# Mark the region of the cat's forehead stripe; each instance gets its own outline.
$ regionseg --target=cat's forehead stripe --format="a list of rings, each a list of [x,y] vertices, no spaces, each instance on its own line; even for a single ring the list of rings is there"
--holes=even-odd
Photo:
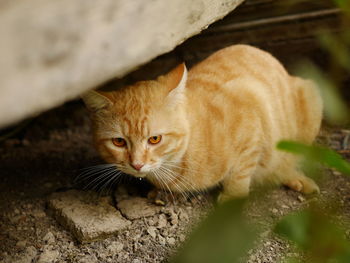
[[[143,136],[148,135],[149,131],[149,126],[148,128],[147,122],[148,120],[146,116],[144,116],[140,118],[130,119],[126,117],[125,116],[122,120],[124,125],[121,125],[124,127],[123,132],[125,135],[138,136]]]

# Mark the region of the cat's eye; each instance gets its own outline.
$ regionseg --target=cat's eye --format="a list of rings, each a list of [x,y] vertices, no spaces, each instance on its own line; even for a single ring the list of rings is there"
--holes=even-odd
[[[148,139],[148,143],[153,144],[157,144],[161,141],[162,137],[163,136],[159,135],[157,136],[153,136]]]
[[[115,146],[120,147],[122,147],[126,146],[126,141],[122,138],[112,138],[112,142]]]

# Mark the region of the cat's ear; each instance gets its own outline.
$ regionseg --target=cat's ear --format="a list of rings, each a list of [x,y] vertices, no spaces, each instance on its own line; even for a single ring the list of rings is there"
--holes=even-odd
[[[81,97],[83,100],[88,109],[93,112],[96,112],[111,105],[112,105],[112,103],[109,98],[108,98],[101,93],[96,91],[92,91],[89,91],[83,94]]]
[[[185,65],[185,63],[182,63],[166,75],[168,85],[170,86],[170,91],[167,97],[170,101],[171,102],[176,102],[180,101],[184,98],[185,94],[185,90],[187,79],[187,69]]]

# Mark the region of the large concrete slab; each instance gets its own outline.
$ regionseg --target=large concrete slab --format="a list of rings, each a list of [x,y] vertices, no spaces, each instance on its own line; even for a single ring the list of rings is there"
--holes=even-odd
[[[244,0],[152,0],[148,1],[140,0],[106,0],[102,1],[84,0],[0,0],[0,127],[10,124],[50,108],[76,97],[83,92],[96,86],[113,77],[121,77],[136,67],[145,63],[159,55],[169,51],[189,37],[199,32],[213,22],[223,17]]]

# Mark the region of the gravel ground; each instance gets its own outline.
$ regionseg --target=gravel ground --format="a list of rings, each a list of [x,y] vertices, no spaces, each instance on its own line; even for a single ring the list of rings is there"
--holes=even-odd
[[[117,233],[103,240],[82,244],[64,227],[57,222],[47,208],[47,200],[53,192],[63,192],[81,186],[74,184],[74,179],[79,173],[79,169],[101,163],[91,144],[89,121],[81,103],[73,102],[46,113],[34,119],[15,135],[0,144],[0,165],[1,169],[0,194],[0,262],[12,263],[17,262],[25,263],[36,262],[78,262],[82,263],[99,262],[165,262],[185,240],[193,227],[212,207],[215,191],[187,198],[176,196],[173,202],[171,196],[164,194],[163,199],[170,199],[164,203],[158,203],[159,207],[149,214],[140,216],[128,216],[131,224]],[[308,204],[309,198],[285,188],[278,188],[270,192],[263,200],[251,198],[247,210],[247,215],[264,226],[265,230],[254,248],[247,255],[247,262],[281,262],[284,258],[297,252],[290,244],[271,233],[271,227],[277,219]],[[349,230],[350,206],[350,179],[329,169],[329,178],[321,183],[321,194],[318,198],[325,201],[332,198],[334,204],[340,207],[338,218]],[[127,179],[115,186],[116,191],[102,192],[101,196],[110,196],[115,202],[121,196],[125,198],[147,198],[147,193],[151,188],[145,181]],[[338,128],[324,128],[319,140],[340,152],[346,157],[350,157],[349,131]],[[136,208],[143,210],[143,206]]]

